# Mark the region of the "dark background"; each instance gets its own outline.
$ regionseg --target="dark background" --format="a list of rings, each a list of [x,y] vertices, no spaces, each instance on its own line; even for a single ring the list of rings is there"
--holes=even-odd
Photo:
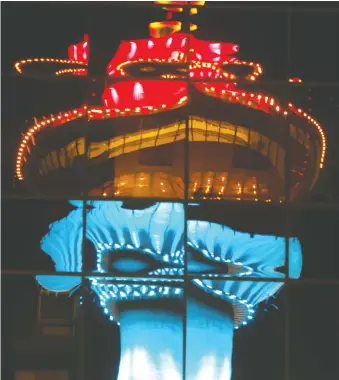
[[[270,87],[272,94],[283,94],[310,112],[324,126],[328,139],[328,152],[323,172],[311,203],[300,205],[289,213],[286,220],[290,233],[300,237],[303,247],[304,264],[302,276],[305,281],[290,285],[267,303],[260,306],[257,317],[251,325],[237,332],[234,345],[233,380],[272,379],[333,380],[339,377],[339,264],[339,219],[338,212],[339,190],[339,158],[338,154],[339,132],[339,6],[335,3],[256,3],[208,2],[193,19],[200,29],[194,34],[200,39],[230,41],[240,45],[239,58],[260,62],[264,69],[265,79],[275,81]],[[91,73],[103,76],[105,68],[117,49],[120,41],[148,37],[148,22],[163,20],[164,13],[153,6],[151,2],[77,3],[17,2],[2,4],[2,190],[5,197],[2,201],[2,269],[53,270],[52,262],[40,250],[39,241],[48,230],[48,224],[68,214],[70,208],[65,201],[9,200],[18,188],[13,179],[15,156],[21,134],[33,117],[75,107],[83,103],[87,96],[85,78],[64,78],[58,81],[53,79],[18,77],[12,65],[18,60],[31,57],[67,57],[67,46],[82,41],[83,34],[89,33],[92,45],[91,55],[95,56]],[[14,365],[8,349],[12,340],[34,334],[37,290],[36,282],[29,276],[19,277],[4,272],[2,278],[2,307],[3,311],[4,353],[7,364]],[[98,308],[90,307],[91,320],[102,326],[93,334],[85,336],[89,349],[83,356],[95,362],[110,354],[116,358],[119,350],[117,329],[105,323],[105,319]],[[218,219],[220,214],[238,215],[241,220],[247,211],[250,227],[258,230],[263,211],[260,206],[252,210],[243,211],[240,206],[227,203],[218,210],[208,210]],[[280,82],[295,76],[301,77],[308,84],[297,87],[282,87]],[[281,223],[282,214],[274,211],[271,218],[273,224]],[[288,6],[292,13],[288,17]],[[47,363],[43,357],[40,363]]]

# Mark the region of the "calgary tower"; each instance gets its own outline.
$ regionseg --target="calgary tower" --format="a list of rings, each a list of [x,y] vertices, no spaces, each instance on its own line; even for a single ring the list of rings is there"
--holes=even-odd
[[[56,272],[73,272],[70,276],[37,276],[38,285],[52,292],[72,292],[85,283],[108,319],[120,326],[121,352],[118,380],[207,380],[230,380],[232,375],[233,334],[255,320],[257,305],[277,293],[286,277],[298,278],[302,268],[302,250],[298,238],[285,238],[283,232],[249,231],[232,223],[232,215],[228,217],[229,223],[221,223],[208,213],[209,205],[228,201],[244,205],[259,202],[278,204],[286,201],[286,178],[289,177],[289,202],[307,195],[316,182],[326,155],[326,138],[321,126],[313,117],[286,100],[279,100],[254,84],[264,71],[259,63],[237,59],[239,46],[233,43],[201,40],[193,36],[196,25],[175,21],[173,15],[196,14],[204,2],[160,2],[155,2],[167,12],[167,21],[150,23],[150,38],[122,42],[107,66],[105,85],[99,105],[84,104],[80,107],[35,119],[22,138],[17,154],[16,176],[34,191],[50,195],[67,194],[72,189],[74,209],[65,218],[53,223],[41,242],[42,250],[53,259]],[[90,64],[91,38],[86,34],[81,42],[68,46],[68,58],[27,58],[15,63],[16,70],[24,75],[26,70],[39,72],[41,65],[52,69],[52,75],[87,75]],[[83,279],[83,237],[93,248],[91,275]]]

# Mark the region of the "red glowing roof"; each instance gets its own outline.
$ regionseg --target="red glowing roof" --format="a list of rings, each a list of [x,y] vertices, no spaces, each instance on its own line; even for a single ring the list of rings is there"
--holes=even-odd
[[[84,40],[76,44],[72,45],[69,46],[68,51],[68,55],[70,60],[73,61],[82,62],[80,63],[88,64],[88,53],[89,49],[88,42],[88,34],[84,34]]]
[[[192,80],[191,84],[199,91],[207,95],[229,103],[237,103],[260,111],[286,117],[290,111],[305,119],[316,128],[320,135],[322,144],[320,167],[323,166],[326,148],[326,140],[324,132],[317,121],[300,109],[289,104],[289,109],[284,109],[277,99],[257,91],[251,92],[240,88],[237,84],[238,79],[254,81],[263,73],[261,65],[257,63],[242,61],[235,57],[240,47],[233,43],[200,40],[189,34],[178,32],[160,37],[127,41],[121,43],[116,53],[107,66],[107,75],[113,77],[124,77],[125,81],[118,81],[104,89],[102,96],[102,106],[90,108],[84,107],[52,116],[35,123],[23,137],[17,156],[16,172],[19,179],[23,179],[22,168],[28,141],[34,139],[34,134],[47,127],[56,127],[77,118],[103,119],[120,116],[133,116],[151,114],[167,111],[184,106],[189,99],[187,83],[188,77]],[[14,66],[20,74],[24,65],[35,64],[67,65],[68,67],[53,71],[57,75],[87,75],[87,68],[89,57],[89,39],[86,33],[83,41],[70,45],[68,49],[68,59],[48,58],[31,58],[19,61]],[[252,72],[241,78],[232,71],[234,65],[248,66]],[[290,78],[291,83],[300,83],[300,78]],[[172,5],[181,5],[188,2],[171,2]],[[203,2],[191,2],[191,5],[202,5]],[[169,2],[156,2],[162,5]],[[136,80],[136,76],[141,79]]]

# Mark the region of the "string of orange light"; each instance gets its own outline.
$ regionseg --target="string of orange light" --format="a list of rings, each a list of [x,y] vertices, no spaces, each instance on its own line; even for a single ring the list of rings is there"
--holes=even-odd
[[[141,110],[139,106],[134,109],[115,109],[101,108],[97,107],[88,109],[85,104],[83,107],[69,111],[61,113],[56,116],[53,115],[38,122],[31,127],[22,138],[17,154],[16,167],[16,175],[19,180],[24,179],[22,170],[24,159],[24,153],[30,138],[43,129],[49,126],[54,127],[60,124],[66,123],[77,118],[83,117],[88,115],[89,119],[103,119],[121,116],[127,116],[140,115]],[[252,106],[256,104],[258,109],[263,111],[264,107],[269,108],[273,111],[280,113],[285,117],[288,115],[288,111],[279,105],[275,98],[265,96],[261,94],[243,92],[238,94],[233,92],[232,96],[227,98],[227,100],[234,103],[243,102],[247,100],[247,106]],[[297,108],[291,103],[289,103],[289,110],[300,117],[305,118],[307,122],[314,126],[320,135],[322,144],[321,147],[320,168],[323,167],[327,147],[325,134],[319,122],[305,112],[301,108]],[[147,113],[153,113],[165,111],[168,107],[165,105],[160,109],[148,108]],[[186,95],[178,101],[177,107],[185,105],[188,99]],[[217,90],[212,86],[204,88],[208,95],[209,91],[213,93]],[[226,96],[226,91],[221,89],[220,94]]]

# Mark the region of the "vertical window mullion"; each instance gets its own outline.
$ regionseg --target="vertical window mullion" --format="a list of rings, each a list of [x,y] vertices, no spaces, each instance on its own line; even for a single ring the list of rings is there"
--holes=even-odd
[[[184,249],[185,253],[184,258],[184,283],[183,300],[184,304],[183,311],[183,361],[182,366],[183,370],[182,379],[186,379],[187,334],[187,304],[188,298],[187,294],[189,281],[187,267],[188,269],[187,246],[187,216],[189,196],[190,167],[189,164],[189,145],[190,121],[189,112],[187,112],[185,116],[185,126],[184,163]],[[186,79],[187,85],[188,109],[189,111],[191,97],[190,94],[190,78],[189,74],[190,62],[190,7],[190,3],[185,10],[186,14],[183,23],[183,32],[188,34],[187,42],[187,46],[186,72],[187,74]]]

